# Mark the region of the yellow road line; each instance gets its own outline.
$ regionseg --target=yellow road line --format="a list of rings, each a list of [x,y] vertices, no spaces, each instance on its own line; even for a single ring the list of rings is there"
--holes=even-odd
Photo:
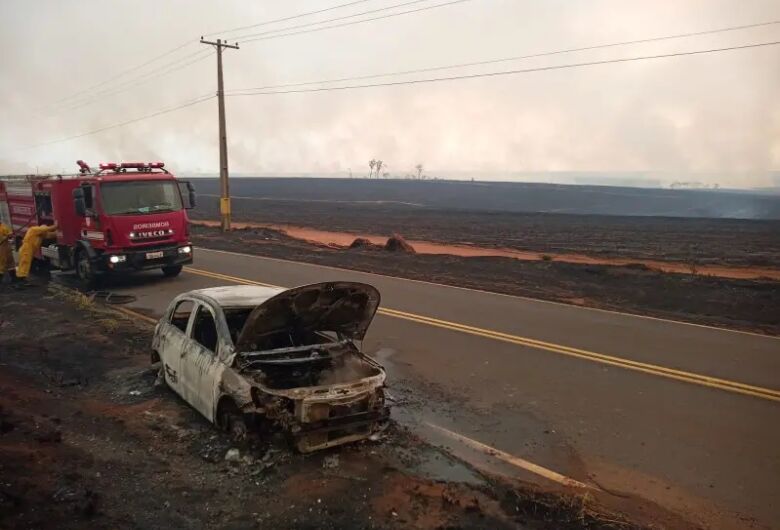
[[[140,319],[152,324],[157,324],[158,320],[148,316],[136,311],[122,307],[116,307],[115,305],[114,309],[127,315],[136,318],[140,318]]]
[[[236,283],[274,288],[281,288],[282,286],[265,283],[227,275],[210,271],[189,267],[184,267],[184,271],[196,274],[229,281]]]
[[[780,341],[780,336],[769,335],[764,333],[755,332],[671,319],[596,307],[576,305],[575,304],[511,294],[421,280],[342,267],[338,267],[259,255],[201,247],[195,247],[199,250],[203,251],[269,261],[279,262],[350,273],[355,273],[368,275],[443,288],[454,289],[486,295],[502,297],[542,304],[561,306],[568,309],[596,312],[627,317],[711,330],[719,332],[746,335],[771,340]]]
[[[490,446],[483,443],[426,421],[426,425],[472,448],[515,466],[547,479],[569,487],[584,488],[591,488],[588,485],[523,459]]]
[[[620,367],[722,389],[745,393],[759,397],[772,397],[780,402],[780,391],[689,372],[598,353],[499,332],[413,314],[386,308],[382,308],[383,314],[445,328],[516,344],[581,358]]]
[[[379,308],[378,313],[384,315],[446,329],[551,352],[666,378],[774,401],[780,401],[780,390],[776,390],[665,367],[556,344],[529,338],[452,322],[387,308]],[[214,272],[186,267],[187,272],[240,284],[273,287],[278,286]]]

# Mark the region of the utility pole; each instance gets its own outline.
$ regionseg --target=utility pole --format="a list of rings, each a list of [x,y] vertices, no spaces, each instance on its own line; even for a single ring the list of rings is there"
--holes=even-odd
[[[205,40],[201,36],[200,43],[212,45],[216,48],[217,62],[217,84],[219,135],[220,177],[220,181],[221,197],[220,201],[221,227],[223,232],[230,231],[231,227],[231,208],[228,175],[228,163],[226,131],[223,78],[222,57],[222,52],[224,48],[240,49],[237,43],[231,45],[224,41],[218,39],[214,42]]]

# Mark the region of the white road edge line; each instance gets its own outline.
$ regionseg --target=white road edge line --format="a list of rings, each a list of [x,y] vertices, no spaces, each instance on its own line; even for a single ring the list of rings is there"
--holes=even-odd
[[[464,444],[517,467],[547,479],[568,487],[591,489],[591,486],[556,472],[500,450],[432,423],[426,422],[426,425]]]
[[[398,280],[423,284],[484,294],[504,297],[533,302],[566,307],[566,308],[599,312],[614,315],[650,320],[667,323],[695,327],[722,332],[740,334],[775,340],[780,340],[780,336],[776,336],[746,331],[718,327],[650,316],[591,307],[568,304],[560,302],[494,292],[431,282],[363,271],[305,262],[256,255],[244,253],[199,247],[195,247],[197,250],[280,262],[328,269],[338,271],[345,271]]]

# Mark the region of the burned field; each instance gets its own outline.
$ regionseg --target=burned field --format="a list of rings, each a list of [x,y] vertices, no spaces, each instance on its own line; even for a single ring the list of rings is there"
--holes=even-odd
[[[398,232],[408,239],[493,248],[506,248],[554,254],[569,253],[640,260],[647,259],[733,266],[780,267],[780,196],[692,192],[500,183],[408,182],[314,179],[234,179],[233,220],[280,225],[286,224],[331,231],[389,236]],[[199,193],[212,194],[200,198],[198,206],[192,213],[195,219],[218,219],[218,201],[212,179],[194,181]],[[733,214],[741,218],[718,218],[731,202],[741,205]]]
[[[195,227],[193,241],[200,246],[243,252],[580,305],[773,334],[780,333],[780,284],[775,273],[780,270],[780,200],[777,196],[725,193],[493,183],[340,181],[332,179],[237,179],[233,208],[233,220],[274,226],[241,230],[227,236],[207,227]],[[398,233],[408,240],[483,249],[514,250],[530,254],[530,258],[458,255],[457,248],[448,254],[387,252],[372,242],[358,240],[363,234],[389,237]],[[286,225],[355,235],[355,244],[331,245],[291,238],[273,227]],[[209,220],[218,219],[218,199],[211,195],[202,196],[192,218]],[[200,192],[214,194],[212,179],[195,182]],[[748,219],[710,217],[727,214]]]
[[[2,289],[3,307],[0,311],[0,490],[0,527],[11,529],[42,528],[408,528],[637,528],[614,514],[603,515],[590,497],[554,494],[477,472],[392,423],[380,439],[304,455],[293,451],[281,436],[269,436],[238,442],[217,430],[158,381],[157,369],[149,365],[150,327],[133,321],[86,298],[58,288],[41,286],[21,291]],[[453,468],[470,479],[455,481],[446,476]],[[683,528],[677,520],[667,527]]]
[[[202,247],[234,251],[376,273],[510,294],[686,321],[780,335],[780,282],[769,280],[743,280],[712,277],[699,274],[673,274],[656,271],[640,264],[619,266],[571,264],[552,260],[527,261],[498,257],[463,257],[447,255],[423,255],[404,252],[393,252],[371,245],[360,245],[354,248],[312,244],[292,238],[277,230],[247,228],[225,235],[216,228],[193,226],[192,241]]]
[[[777,194],[745,191],[645,188],[621,186],[558,184],[547,183],[437,180],[364,179],[293,177],[235,177],[231,179],[231,193],[237,197],[246,196],[260,199],[267,203],[283,200],[302,202],[307,206],[333,204],[344,206],[405,206],[418,209],[495,212],[542,212],[589,216],[627,216],[722,219],[780,219],[780,198]],[[193,178],[199,194],[219,195],[218,178]]]

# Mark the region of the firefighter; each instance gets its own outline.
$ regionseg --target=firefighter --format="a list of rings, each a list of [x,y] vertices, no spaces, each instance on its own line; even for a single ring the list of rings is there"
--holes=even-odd
[[[50,226],[44,225],[29,228],[25,234],[19,253],[19,263],[16,268],[16,276],[19,280],[26,281],[31,268],[33,258],[40,249],[44,240],[53,237],[56,233],[57,225],[55,224]]]
[[[14,279],[14,263],[11,245],[11,241],[13,233],[10,227],[0,222],[0,281],[2,281],[7,271]]]

